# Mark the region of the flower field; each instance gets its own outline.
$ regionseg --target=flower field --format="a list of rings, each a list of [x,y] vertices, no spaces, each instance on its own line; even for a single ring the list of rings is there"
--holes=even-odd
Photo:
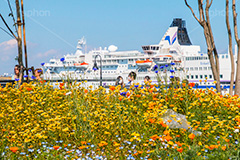
[[[60,89],[54,89],[51,84],[42,82],[36,83],[31,82],[30,84],[25,83],[18,88],[14,85],[9,84],[5,87],[0,87],[0,159],[116,159],[217,159],[233,159],[240,156],[240,138],[239,134],[240,124],[240,100],[238,96],[233,96],[216,94],[213,89],[201,90],[192,89],[193,84],[188,85],[184,83],[179,88],[175,87],[166,88],[162,86],[157,90],[153,84],[146,87],[139,85],[131,86],[131,89],[121,89],[120,86],[115,87],[111,86],[109,91],[101,87],[95,90],[80,83],[73,83],[70,87],[65,83],[58,83]],[[185,116],[193,130],[179,129],[170,129],[161,117],[169,109]],[[199,135],[193,134],[194,130],[202,133]],[[182,122],[176,118],[177,123]]]

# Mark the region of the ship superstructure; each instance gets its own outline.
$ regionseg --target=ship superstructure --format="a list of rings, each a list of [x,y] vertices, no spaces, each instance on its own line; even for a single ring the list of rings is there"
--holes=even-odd
[[[103,48],[95,49],[87,53],[83,52],[86,41],[84,38],[78,41],[77,49],[75,54],[70,54],[64,55],[64,61],[57,59],[51,59],[49,63],[45,63],[44,67],[44,78],[54,80],[62,79],[67,76],[74,80],[79,80],[83,79],[89,80],[88,84],[98,86],[99,82],[90,81],[95,79],[99,79],[100,73],[100,69],[96,70],[93,70],[94,63],[97,62],[99,69],[102,62],[102,78],[107,81],[103,82],[104,85],[114,85],[117,77],[121,75],[124,79],[125,83],[127,83],[127,77],[130,72],[133,71],[137,74],[137,78],[134,82],[142,84],[145,76],[149,76],[154,83],[157,83],[157,73],[161,76],[173,76],[178,77],[181,79],[187,79],[191,82],[195,82],[199,88],[211,87],[214,87],[213,78],[211,68],[207,54],[201,53],[200,50],[200,46],[192,45],[186,29],[186,23],[181,19],[174,19],[172,23],[161,40],[159,44],[153,45],[146,45],[142,46],[143,52],[140,52],[136,50],[128,51],[118,51],[118,47],[111,45],[107,48]],[[219,54],[219,60],[221,65],[220,70],[220,80],[223,87],[228,87],[230,83],[230,57],[228,53],[224,54]],[[204,80],[207,76],[208,82],[199,82],[199,80]],[[101,59],[97,55],[100,55]]]

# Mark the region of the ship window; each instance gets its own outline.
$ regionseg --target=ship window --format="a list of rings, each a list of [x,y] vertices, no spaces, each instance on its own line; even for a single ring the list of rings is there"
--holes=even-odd
[[[193,67],[190,67],[191,72],[193,69]]]
[[[191,79],[194,79],[194,77],[195,76],[191,75]]]
[[[222,59],[224,59],[224,55],[222,55]]]
[[[223,75],[220,75],[220,78],[223,78]]]
[[[209,78],[212,78],[212,75],[209,75]]]
[[[207,75],[203,76],[206,78],[204,79],[207,79]]]
[[[198,79],[198,75],[195,75],[195,78]]]
[[[211,70],[211,67],[208,67],[208,70]]]
[[[200,75],[200,79],[204,78],[202,77],[204,76]]]
[[[198,70],[198,67],[195,67],[195,70]]]
[[[228,55],[226,55],[226,58],[228,58]]]
[[[187,70],[189,70],[188,66],[186,69]]]
[[[202,70],[202,67],[199,67],[199,70]]]
[[[189,79],[189,75],[187,75],[187,79]]]
[[[204,67],[204,70],[207,70],[207,67]]]

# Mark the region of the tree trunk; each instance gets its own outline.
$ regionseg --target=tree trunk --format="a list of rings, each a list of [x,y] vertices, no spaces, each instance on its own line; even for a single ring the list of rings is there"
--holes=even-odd
[[[203,4],[203,0],[198,0],[198,5],[199,19],[196,15],[191,7],[188,3],[187,0],[185,0],[185,2],[186,6],[190,9],[194,17],[199,23],[203,28],[206,42],[208,49],[207,53],[208,53],[209,60],[211,65],[212,71],[213,76],[215,81],[217,82],[216,85],[217,92],[221,92],[220,83],[220,79],[219,62],[217,50],[216,48],[214,39],[211,26],[210,24],[209,11],[210,6],[211,8],[212,2],[214,0],[211,0],[209,3],[209,0],[205,1],[207,2],[206,5],[205,11],[204,13]],[[214,53],[214,57],[213,55]]]
[[[231,69],[230,82],[230,86],[229,93],[232,97],[233,93],[233,89],[234,79],[235,68],[233,52],[232,43],[232,36],[231,29],[229,21],[229,0],[226,0],[226,24],[228,33],[229,45],[229,52],[231,60]]]
[[[25,24],[24,11],[23,4],[23,0],[21,0],[21,7],[22,15],[23,29],[23,33],[24,45],[25,59],[26,74],[27,76],[27,82],[29,82],[28,73],[28,67],[27,52],[27,48],[26,39],[25,28]]]
[[[21,20],[20,9],[19,0],[16,0],[15,2],[16,4],[17,18],[18,34],[17,43],[18,41],[18,61],[20,68],[20,78],[22,81],[23,77],[23,66],[22,51],[22,35],[21,24]]]
[[[236,0],[233,0],[232,3],[233,18],[234,24],[234,30],[235,38],[238,48],[237,63],[236,73],[235,86],[235,94],[240,95],[240,61],[239,63],[240,59],[240,41],[238,35],[237,24],[237,20],[236,5]]]
[[[212,1],[210,3],[209,0],[207,0],[206,9],[205,7],[206,22],[207,20],[206,26],[208,29],[209,34],[210,38],[210,44],[213,50],[215,61],[214,67],[216,68],[216,72],[212,67],[212,71],[213,73],[214,79],[217,83],[216,84],[216,88],[218,92],[221,92],[220,83],[220,68],[218,55],[217,50],[215,44],[215,42],[211,26],[209,15],[209,8],[211,7]]]
[[[211,39],[209,35],[210,33],[209,34],[209,29],[208,27],[204,27],[204,34],[206,41],[207,47],[208,45],[208,49],[207,51],[210,63],[211,66],[214,79],[215,80],[217,81],[216,86],[217,92],[220,92],[221,90],[220,85],[220,81],[218,81],[218,75],[220,75],[216,73],[218,72],[217,69],[214,58],[213,53],[213,51]],[[203,25],[206,26],[206,24]]]

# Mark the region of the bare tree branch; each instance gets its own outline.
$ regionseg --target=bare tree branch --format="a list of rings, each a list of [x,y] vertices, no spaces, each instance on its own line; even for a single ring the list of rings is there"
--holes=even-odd
[[[202,2],[203,4],[202,0],[198,0],[198,6],[200,17],[201,22],[203,26],[203,23],[205,23],[205,18],[203,10],[203,6]]]
[[[208,8],[210,8],[212,5],[213,0],[211,0],[210,4],[208,0],[207,4]]]
[[[185,3],[186,5],[191,11],[196,20],[201,24],[200,22],[201,22],[197,17],[194,12],[192,8],[188,3],[187,0],[185,0]]]
[[[16,24],[16,23],[13,12],[11,5],[9,0],[7,0],[10,11],[11,14],[13,19],[13,23],[15,27],[15,31],[17,32],[17,28],[15,24]]]
[[[236,41],[240,43],[239,40],[238,34],[237,23],[237,19],[236,6],[236,2],[237,1],[233,0],[232,3],[233,18],[234,23],[234,27],[235,37]]]
[[[12,37],[13,35],[15,39],[18,39],[8,25],[0,13],[0,16],[5,25],[8,29],[9,31],[12,35]]]

